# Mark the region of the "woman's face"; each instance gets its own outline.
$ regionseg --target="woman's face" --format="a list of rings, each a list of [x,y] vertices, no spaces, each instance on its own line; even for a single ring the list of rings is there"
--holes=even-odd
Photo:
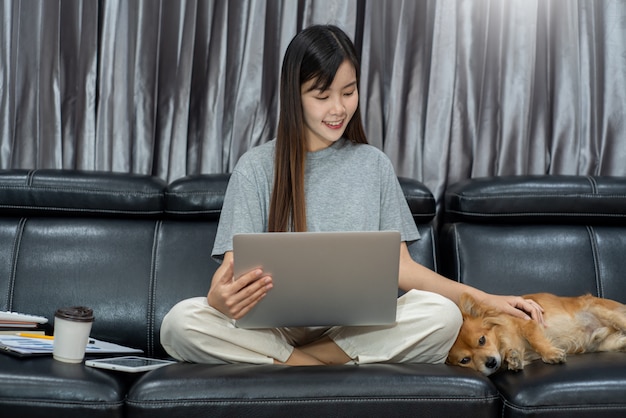
[[[359,101],[357,86],[356,72],[350,61],[344,61],[339,67],[331,84],[327,90],[311,90],[316,80],[310,80],[301,85],[301,97],[303,110],[308,151],[317,151],[328,147],[342,137],[347,125],[356,111]]]

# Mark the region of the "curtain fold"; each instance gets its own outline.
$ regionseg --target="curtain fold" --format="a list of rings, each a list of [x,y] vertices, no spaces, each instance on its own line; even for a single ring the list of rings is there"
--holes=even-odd
[[[466,178],[495,175],[546,174],[626,175],[626,0],[384,0],[178,0],[0,0],[0,168],[60,168],[147,173],[170,181],[189,174],[229,172],[245,151],[274,137],[278,112],[278,86],[282,56],[291,38],[302,28],[317,22],[341,26],[354,40],[362,60],[361,105],[369,141],[389,155],[398,174],[423,181],[439,199],[446,185]]]

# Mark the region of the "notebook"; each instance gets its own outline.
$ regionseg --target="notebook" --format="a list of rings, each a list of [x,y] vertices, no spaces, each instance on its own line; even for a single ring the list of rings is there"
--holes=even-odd
[[[238,234],[233,237],[235,278],[259,266],[273,277],[273,287],[261,301],[245,316],[237,321],[237,326],[243,328],[258,328],[300,326],[369,325],[387,325],[395,322],[398,287],[400,233],[396,231],[377,231],[373,232],[319,232]]]

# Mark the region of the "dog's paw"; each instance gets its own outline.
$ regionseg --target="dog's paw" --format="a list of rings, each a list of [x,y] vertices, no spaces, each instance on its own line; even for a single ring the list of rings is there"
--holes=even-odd
[[[616,351],[626,352],[626,335],[624,336],[619,338],[616,345],[617,345],[617,349]]]
[[[542,354],[541,358],[543,362],[550,364],[554,364],[565,363],[567,358],[567,354],[565,350],[557,348],[555,348],[549,352]]]
[[[515,371],[522,370],[524,366],[523,356],[518,350],[510,349],[505,355],[505,360],[507,364],[508,369]]]

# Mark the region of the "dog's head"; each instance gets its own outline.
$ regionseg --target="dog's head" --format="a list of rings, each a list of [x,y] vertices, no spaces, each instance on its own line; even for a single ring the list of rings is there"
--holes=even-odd
[[[486,375],[490,375],[499,369],[502,363],[502,357],[500,353],[498,337],[495,329],[497,325],[502,325],[502,315],[496,311],[479,303],[468,294],[463,294],[460,299],[460,308],[463,315],[463,323],[457,338],[448,355],[446,363],[474,369]]]

